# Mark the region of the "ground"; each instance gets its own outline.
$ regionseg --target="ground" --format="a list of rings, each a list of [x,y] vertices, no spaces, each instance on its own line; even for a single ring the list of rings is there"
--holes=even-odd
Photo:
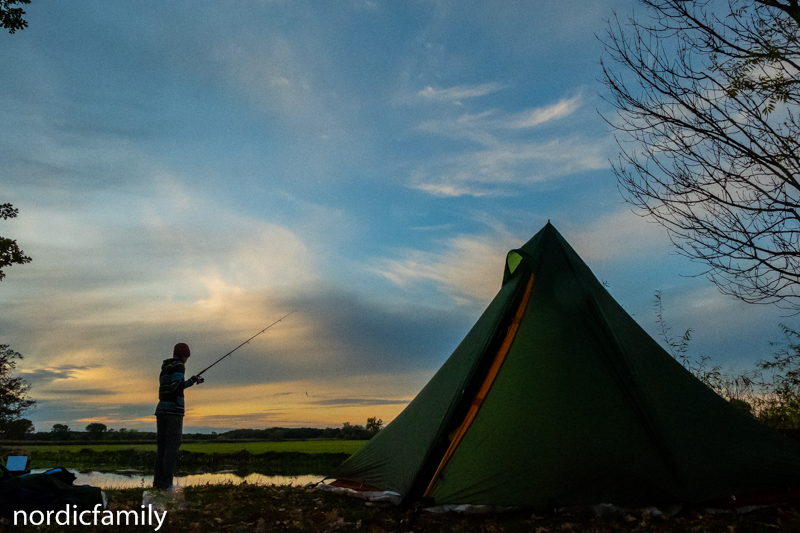
[[[757,509],[748,513],[699,514],[690,510],[668,517],[636,512],[597,517],[591,514],[518,511],[499,514],[465,515],[451,513],[439,514],[400,508],[388,503],[374,503],[346,496],[304,487],[260,486],[241,484],[189,487],[183,490],[182,500],[168,504],[166,524],[159,531],[196,533],[215,532],[367,532],[371,533],[394,532],[458,532],[603,533],[610,532],[671,533],[757,533],[800,532],[800,504]],[[72,532],[153,531],[155,526],[62,526],[18,527],[6,523],[0,526],[0,533],[15,531]],[[141,508],[143,489],[107,490],[110,510],[128,510]]]

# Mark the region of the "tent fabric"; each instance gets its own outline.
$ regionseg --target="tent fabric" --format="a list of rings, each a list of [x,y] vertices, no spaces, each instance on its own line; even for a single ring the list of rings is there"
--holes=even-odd
[[[778,434],[726,402],[673,359],[619,306],[550,222],[524,246],[509,253],[501,289],[463,341],[422,391],[396,419],[328,477],[401,493],[406,504],[425,497],[434,505],[563,506],[608,503],[624,506],[682,502],[729,501],[747,494],[796,490],[800,484],[800,445]],[[514,335],[486,394],[453,446],[451,441],[465,421],[515,317],[519,315]],[[522,300],[529,282],[532,286],[527,301]]]
[[[418,395],[396,418],[369,441],[367,445],[341,465],[332,477],[354,481],[403,495],[413,494],[412,487],[425,482],[423,473],[430,469],[431,458],[443,455],[447,447],[447,435],[452,429],[450,423],[480,365],[482,355],[488,348],[500,323],[515,300],[515,295],[519,292],[520,278],[504,285],[499,293],[451,356]]]
[[[519,327],[523,315],[530,297],[534,277],[531,276],[521,302],[517,308],[514,318],[508,328],[504,338],[485,376],[478,392],[473,399],[461,425],[449,436],[449,446],[436,471],[430,481],[425,496],[427,497],[441,476],[441,474],[452,456],[459,448],[461,441],[477,415],[491,388],[509,351]]]

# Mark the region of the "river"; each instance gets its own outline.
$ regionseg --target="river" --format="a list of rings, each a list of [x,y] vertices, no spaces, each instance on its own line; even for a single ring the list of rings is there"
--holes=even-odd
[[[243,476],[238,475],[232,472],[217,472],[219,473],[196,474],[176,477],[173,482],[175,485],[183,487],[210,484],[223,484],[228,483],[239,484],[243,483],[263,485],[287,485],[302,486],[311,483],[317,483],[323,479],[324,475],[272,476],[254,473]],[[140,474],[132,472],[112,473],[92,471],[83,473],[71,469],[67,469],[78,477],[73,485],[89,485],[106,489],[148,488],[152,486],[153,476]],[[35,469],[31,473],[44,473],[47,469]]]

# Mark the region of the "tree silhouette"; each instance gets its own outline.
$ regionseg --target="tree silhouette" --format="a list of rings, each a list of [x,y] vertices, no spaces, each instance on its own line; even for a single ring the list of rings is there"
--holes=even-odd
[[[604,42],[612,63],[603,63],[604,80],[617,115],[604,117],[616,131],[621,156],[613,168],[625,199],[667,229],[678,252],[705,266],[705,273],[722,291],[748,302],[773,303],[800,312],[800,77],[800,9],[797,0],[730,0],[726,1],[642,0],[647,16],[622,20],[616,17],[610,22]]]
[[[91,439],[101,439],[108,429],[105,424],[95,422],[87,425],[85,429],[90,435]]]
[[[0,27],[8,29],[9,33],[14,34],[17,30],[21,30],[28,26],[27,22],[21,17],[26,14],[21,7],[10,7],[15,4],[30,4],[30,0],[0,0]]]
[[[31,258],[25,255],[23,251],[17,245],[16,240],[0,237],[0,280],[5,279],[5,274],[3,268],[16,264],[23,264],[31,262]],[[0,218],[5,219],[17,217],[18,209],[13,208],[12,204],[7,203],[5,204],[0,204]]]
[[[16,359],[22,359],[22,356],[3,343],[0,347],[0,432],[5,432],[16,421],[20,419],[24,412],[35,405],[35,401],[29,398],[28,393],[30,386],[27,382],[18,377],[13,377],[12,373],[16,366]]]

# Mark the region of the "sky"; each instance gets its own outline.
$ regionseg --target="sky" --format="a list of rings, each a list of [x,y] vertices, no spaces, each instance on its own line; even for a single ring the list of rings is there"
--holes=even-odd
[[[187,390],[187,432],[270,427],[336,427],[377,417],[388,423],[408,404],[457,346],[500,287],[506,252],[525,243],[550,220],[620,303],[648,332],[657,337],[653,294],[662,292],[665,319],[677,337],[691,327],[690,355],[734,371],[750,370],[784,339],[778,324],[795,322],[773,306],[749,305],[722,294],[701,274],[703,267],[675,254],[664,228],[636,215],[620,195],[611,165],[620,150],[606,118],[614,121],[601,81],[602,38],[609,18],[633,11],[633,1],[496,2],[455,0],[210,1],[62,2],[35,0],[26,8],[29,28],[0,36],[4,69],[0,78],[0,203],[12,202],[20,216],[0,222],[0,235],[16,240],[33,262],[9,267],[0,286],[0,341],[23,355],[15,373],[29,382],[37,407],[26,414],[40,432],[64,422],[77,431],[96,421],[115,429],[153,430],[159,369],[178,341],[192,346],[186,374],[198,371],[285,314],[297,310],[205,374],[206,383]]]

